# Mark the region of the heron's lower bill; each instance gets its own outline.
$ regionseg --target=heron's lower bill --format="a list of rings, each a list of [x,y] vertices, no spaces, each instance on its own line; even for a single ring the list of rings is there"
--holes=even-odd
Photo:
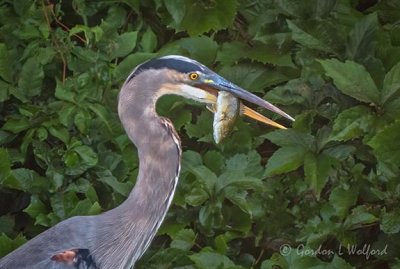
[[[219,91],[217,99],[215,104],[208,107],[214,113],[213,130],[213,134],[214,140],[217,144],[221,142],[224,138],[228,137],[232,131],[236,120],[239,115],[244,115],[251,118],[268,125],[283,129],[287,128],[266,117],[244,105],[240,101],[240,100],[233,95],[225,91]]]

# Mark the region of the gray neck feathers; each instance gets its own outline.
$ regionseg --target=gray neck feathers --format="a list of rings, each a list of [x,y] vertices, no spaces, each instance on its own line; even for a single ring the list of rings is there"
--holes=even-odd
[[[94,255],[99,268],[126,269],[133,265],[147,249],[161,224],[171,203],[179,175],[181,150],[179,140],[172,125],[169,120],[159,117],[155,111],[155,94],[144,93],[135,87],[135,78],[121,89],[118,111],[121,121],[129,137],[134,143],[138,150],[140,162],[138,178],[134,188],[126,201],[118,207],[101,215],[104,219],[94,239]]]

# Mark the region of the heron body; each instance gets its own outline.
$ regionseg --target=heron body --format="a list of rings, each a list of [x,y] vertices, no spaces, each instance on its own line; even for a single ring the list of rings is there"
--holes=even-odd
[[[208,104],[216,104],[216,93],[205,89],[210,86],[216,90],[226,90],[238,97],[272,110],[286,117],[292,118],[267,102],[228,82],[198,62],[182,56],[168,56],[151,60],[140,65],[132,72],[125,82],[119,94],[118,113],[122,124],[128,136],[137,147],[139,158],[139,172],[135,186],[126,200],[119,206],[98,216],[76,216],[61,222],[32,239],[0,260],[0,269],[70,269],[74,268],[109,269],[130,269],[147,249],[161,224],[172,201],[179,177],[181,151],[180,140],[172,124],[168,119],[158,116],[156,112],[156,102],[159,97],[166,94],[178,94]]]

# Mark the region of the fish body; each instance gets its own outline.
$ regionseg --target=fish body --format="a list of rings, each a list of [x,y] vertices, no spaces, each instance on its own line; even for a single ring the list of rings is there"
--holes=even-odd
[[[230,134],[234,126],[236,120],[240,113],[240,102],[238,98],[229,93],[225,91],[219,91],[216,104],[214,105],[212,109],[214,113],[213,128],[213,134],[214,140],[217,144],[219,143]]]

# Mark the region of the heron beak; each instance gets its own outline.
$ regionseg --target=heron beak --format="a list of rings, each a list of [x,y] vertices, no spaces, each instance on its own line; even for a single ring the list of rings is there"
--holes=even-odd
[[[240,107],[240,111],[241,115],[244,115],[255,120],[274,127],[282,129],[287,129],[286,127],[268,118],[257,112],[246,106],[241,103]]]
[[[202,80],[203,85],[206,90],[210,87],[221,91],[225,91],[230,93],[238,98],[260,106],[278,114],[292,121],[295,121],[295,119],[280,109],[270,103],[255,95],[232,83],[217,74],[214,74]],[[285,127],[251,109],[248,107],[241,104],[241,114],[261,122],[278,128],[285,129]]]

